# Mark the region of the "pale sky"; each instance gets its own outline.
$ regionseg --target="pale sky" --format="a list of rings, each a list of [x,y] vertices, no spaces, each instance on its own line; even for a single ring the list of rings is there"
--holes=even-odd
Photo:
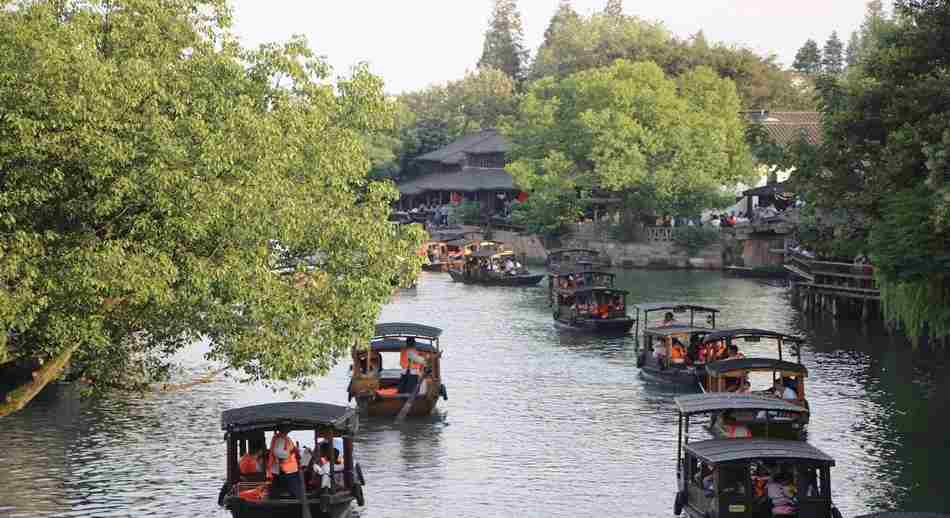
[[[292,34],[303,34],[317,53],[326,56],[336,75],[345,75],[354,63],[367,61],[372,71],[385,79],[387,92],[397,93],[460,78],[474,67],[479,57],[493,2],[489,0],[234,0],[235,30],[247,47],[262,43],[287,40]],[[822,46],[832,30],[837,30],[840,38],[846,44],[851,31],[857,29],[863,18],[866,0],[625,0],[625,13],[651,20],[659,20],[677,36],[686,37],[702,29],[710,42],[721,41],[742,45],[762,54],[775,53],[783,65],[790,66],[796,52],[808,37],[814,39]],[[522,15],[527,46],[533,52],[539,44],[559,0],[520,0],[518,4]],[[574,9],[583,14],[601,10],[607,0],[573,0]]]

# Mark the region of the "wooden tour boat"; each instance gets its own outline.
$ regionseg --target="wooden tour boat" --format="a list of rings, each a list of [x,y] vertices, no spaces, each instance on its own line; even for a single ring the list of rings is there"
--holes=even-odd
[[[449,273],[454,281],[469,284],[477,284],[495,286],[531,286],[536,285],[546,276],[542,274],[532,274],[522,267],[516,259],[514,252],[509,250],[500,250],[494,247],[483,247],[466,257],[462,269],[450,269]],[[516,264],[515,268],[505,271],[504,264],[509,261]]]
[[[704,361],[698,354],[698,345],[704,336],[715,331],[715,320],[719,310],[715,308],[690,304],[668,303],[636,304],[636,321],[639,351],[637,365],[645,376],[663,382],[699,389],[705,378]],[[650,313],[664,312],[664,320],[653,324],[649,323]],[[682,321],[677,320],[675,315],[687,315]],[[642,341],[639,337],[641,327],[643,331]]]
[[[446,272],[452,267],[460,262],[462,257],[466,252],[466,246],[470,247],[472,243],[465,238],[472,232],[466,233],[458,229],[451,229],[432,231],[430,235],[430,240],[423,244],[421,253],[426,259],[422,266],[423,271]]]
[[[340,517],[349,516],[353,501],[364,506],[363,487],[365,483],[360,465],[354,462],[353,437],[358,427],[357,416],[351,407],[312,402],[296,401],[258,405],[226,410],[221,415],[221,428],[225,431],[226,451],[226,481],[219,495],[219,504],[229,510],[234,518],[283,518]],[[241,474],[239,458],[267,448],[267,434],[272,434],[278,430],[287,430],[298,443],[312,437],[314,446],[321,450],[298,461],[301,475],[297,480],[301,489],[307,488],[298,500],[285,490],[279,492],[263,473]],[[333,452],[342,457],[342,464],[334,464],[332,475],[326,474],[330,487],[321,489],[323,478],[312,469],[316,457],[334,458]],[[342,451],[332,452],[333,445],[338,445]]]
[[[705,380],[701,387],[709,393],[747,393],[783,399],[807,410],[809,406],[805,393],[805,381],[808,371],[801,363],[801,338],[768,330],[740,328],[721,330],[705,335],[699,347],[727,347],[740,340],[745,342],[776,341],[779,358],[749,357],[728,358],[705,363]],[[810,414],[804,412],[790,414],[772,420],[773,436],[792,439],[804,438]],[[746,416],[738,415],[736,419],[755,433],[762,427],[761,420],[750,419]],[[783,354],[788,349],[795,355],[797,362],[786,361]],[[722,416],[713,415],[713,429],[722,426],[716,423]]]
[[[689,443],[690,415],[730,411],[776,413],[800,411],[805,409],[775,398],[734,394],[705,394],[676,398],[679,415],[677,454],[677,490],[674,501],[674,514],[678,516],[684,512],[690,518],[718,517],[722,518],[784,516],[824,518],[841,518],[841,514],[833,504],[831,497],[830,468],[835,464],[834,459],[806,442],[768,438],[719,438]]]
[[[553,308],[553,318],[557,323],[588,331],[612,333],[627,333],[633,325],[633,321],[626,312],[626,297],[628,292],[614,288],[614,274],[598,271],[580,271],[576,272],[552,274],[549,277],[549,301]]]
[[[425,416],[430,414],[436,406],[439,398],[447,399],[447,391],[441,380],[441,350],[439,340],[442,330],[434,327],[411,323],[378,323],[368,348],[357,346],[352,349],[352,376],[348,389],[349,399],[355,398],[360,412],[372,416]]]
[[[610,266],[609,261],[602,257],[599,251],[590,249],[574,248],[570,249],[556,249],[549,252],[546,258],[545,265],[547,269],[550,273],[558,273],[589,269],[595,269],[604,268]]]

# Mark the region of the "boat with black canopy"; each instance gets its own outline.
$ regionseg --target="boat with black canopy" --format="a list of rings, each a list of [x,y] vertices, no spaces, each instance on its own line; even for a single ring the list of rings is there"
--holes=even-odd
[[[633,320],[626,312],[627,291],[613,288],[615,275],[607,272],[597,271],[578,271],[576,272],[552,274],[549,277],[549,301],[553,308],[553,318],[557,323],[581,330],[602,333],[627,333],[633,325]]]
[[[792,517],[841,518],[841,514],[833,504],[831,497],[830,469],[835,463],[833,458],[804,441],[778,439],[767,436],[746,438],[720,438],[689,442],[690,416],[724,411],[777,413],[805,410],[780,399],[738,394],[702,394],[675,398],[679,416],[677,451],[677,490],[674,500],[674,515],[685,513],[690,518],[718,517],[722,518],[787,516]]]
[[[546,276],[542,274],[533,274],[523,267],[513,251],[490,248],[481,248],[470,255],[465,256],[463,265],[461,269],[450,269],[449,273],[454,281],[469,284],[477,284],[493,286],[535,286]]]
[[[354,461],[353,439],[358,427],[358,419],[354,410],[350,407],[314,402],[294,401],[256,405],[226,410],[221,414],[221,429],[225,432],[226,452],[226,480],[219,496],[219,504],[226,508],[234,518],[270,518],[343,517],[349,515],[354,501],[360,506],[364,505],[363,487],[365,483],[360,465]],[[271,463],[265,461],[257,465],[257,470],[242,470],[246,457],[266,452],[268,435],[273,436],[278,430],[290,433],[289,437],[303,447],[304,453],[297,456],[296,461],[300,475],[292,479],[301,486],[293,492],[300,494],[299,498],[293,496],[289,488],[276,487],[264,473]],[[334,459],[332,466],[326,465],[321,475],[319,459]],[[313,448],[305,446],[309,442]]]
[[[746,393],[782,399],[805,409],[809,408],[804,386],[809,372],[801,362],[801,347],[803,340],[799,337],[762,329],[738,328],[721,330],[705,335],[700,344],[700,356],[710,357],[728,355],[722,359],[716,359],[705,364],[705,380],[701,388],[710,393]],[[786,415],[772,424],[774,428],[782,431],[782,436],[788,438],[802,438],[806,432],[810,414],[805,412]],[[729,350],[737,351],[740,340],[744,344],[766,342],[774,342],[779,358],[729,356]],[[740,421],[753,428],[762,426],[739,416]],[[790,355],[785,353],[791,353],[796,361],[786,361]]]
[[[556,249],[548,252],[545,262],[545,266],[550,273],[555,273],[572,271],[582,269],[595,269],[604,268],[609,266],[609,262],[601,256],[600,252],[596,250],[579,248],[567,248],[565,249]]]
[[[682,303],[649,303],[635,305],[636,313],[635,320],[639,351],[637,365],[643,375],[658,381],[698,389],[705,379],[705,361],[700,356],[698,346],[704,336],[715,331],[716,317],[720,310],[712,307]],[[650,315],[663,312],[663,319],[650,323]],[[641,328],[643,335],[639,337]]]
[[[351,380],[347,390],[349,399],[356,399],[360,411],[370,416],[427,416],[436,408],[439,397],[447,399],[447,391],[441,380],[441,359],[443,351],[438,340],[443,330],[420,323],[378,323],[368,346],[355,346],[352,350]]]

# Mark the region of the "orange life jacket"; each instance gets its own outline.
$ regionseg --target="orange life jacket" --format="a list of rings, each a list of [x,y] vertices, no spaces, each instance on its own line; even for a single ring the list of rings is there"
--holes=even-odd
[[[674,363],[684,363],[686,355],[684,350],[682,346],[676,345],[671,346],[671,361]]]
[[[250,451],[241,457],[239,463],[239,470],[242,475],[252,475],[257,473],[261,470],[257,459]]]
[[[272,439],[270,448],[268,454],[266,469],[266,475],[268,479],[273,478],[273,466],[274,462],[279,462],[279,471],[282,473],[294,473],[299,470],[298,457],[299,453],[294,442],[289,436],[279,433],[275,433]],[[274,452],[279,440],[284,440],[287,444],[288,454],[287,458],[282,460],[277,458]]]

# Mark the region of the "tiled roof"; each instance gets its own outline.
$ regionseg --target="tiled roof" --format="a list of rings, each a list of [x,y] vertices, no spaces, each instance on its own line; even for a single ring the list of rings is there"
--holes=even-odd
[[[509,148],[504,138],[493,129],[485,129],[475,133],[466,135],[442,148],[417,157],[416,160],[440,162],[444,164],[459,164],[463,162],[466,154],[504,153]]]
[[[457,172],[433,173],[398,184],[399,192],[404,195],[414,195],[429,191],[470,192],[485,190],[515,190],[513,178],[510,173],[502,169],[478,168],[465,168]]]

